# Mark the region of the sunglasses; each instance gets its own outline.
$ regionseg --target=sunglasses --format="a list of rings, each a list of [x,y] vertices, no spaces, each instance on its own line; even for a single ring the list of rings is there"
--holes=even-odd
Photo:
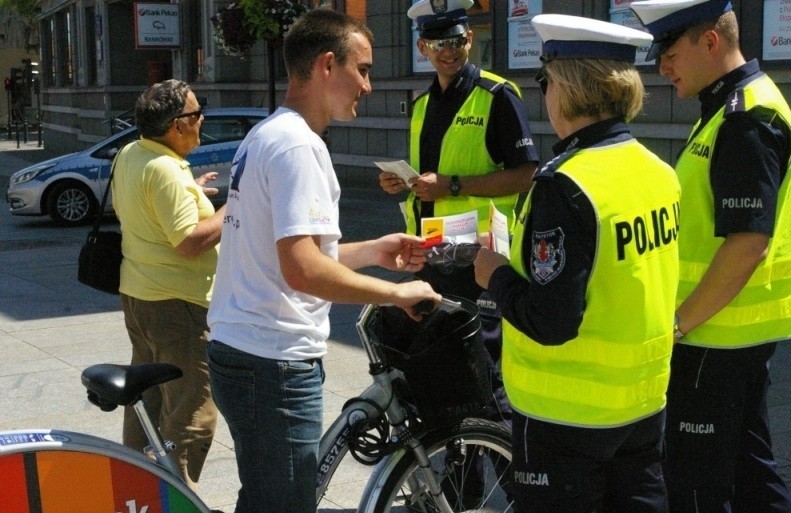
[[[445,274],[450,274],[454,269],[471,266],[474,261],[481,247],[478,243],[441,243],[433,246],[424,253],[424,255],[429,265]]]
[[[458,36],[456,37],[443,39],[431,40],[425,39],[423,40],[426,46],[431,50],[438,53],[441,49],[446,48],[457,49],[466,46],[468,42],[468,38],[465,36]]]
[[[535,77],[535,81],[539,84],[542,94],[546,95],[548,84],[548,75],[545,64],[539,70]]]
[[[203,117],[202,108],[195,111],[187,113],[183,113],[173,117],[172,120],[176,120],[182,118],[187,118],[194,117],[197,119]]]

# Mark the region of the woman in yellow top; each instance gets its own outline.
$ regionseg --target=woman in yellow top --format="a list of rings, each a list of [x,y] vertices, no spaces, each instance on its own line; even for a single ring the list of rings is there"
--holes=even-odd
[[[523,211],[517,217],[510,260],[483,248],[475,261],[476,281],[488,290],[503,312],[503,374],[506,391],[514,410],[514,453],[512,481],[516,511],[666,513],[666,492],[660,465],[666,392],[673,335],[673,309],[678,277],[678,230],[680,186],[672,169],[632,137],[626,124],[642,109],[644,89],[634,63],[637,48],[651,42],[650,34],[597,20],[549,14],[536,16],[532,21],[544,42],[541,70],[536,78],[544,91],[548,116],[560,140],[553,149],[557,156],[539,170]]]

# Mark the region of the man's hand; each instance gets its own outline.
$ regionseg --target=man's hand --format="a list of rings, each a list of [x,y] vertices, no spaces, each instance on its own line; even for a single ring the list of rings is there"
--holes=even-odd
[[[219,176],[218,172],[211,171],[213,172],[208,172],[200,176],[195,179],[196,184],[202,187],[203,191],[206,196],[210,196],[215,195],[219,193],[219,189],[211,187],[205,187],[206,183],[216,180]]]
[[[400,233],[393,233],[380,238],[373,241],[376,253],[374,258],[377,265],[387,269],[406,272],[416,272],[423,268],[426,261],[422,247],[423,239],[419,237]]]
[[[492,275],[496,269],[504,265],[509,265],[509,261],[506,257],[487,248],[481,248],[478,252],[477,256],[474,262],[476,283],[484,289],[488,289],[489,282]]]
[[[412,189],[421,201],[434,201],[450,194],[450,177],[441,175],[434,172],[425,172],[412,184]]]
[[[395,194],[410,189],[399,176],[393,173],[387,172],[381,172],[379,175],[379,183],[383,190],[390,194]]]
[[[395,296],[393,304],[403,309],[409,317],[418,322],[422,319],[422,315],[415,312],[413,307],[421,301],[428,299],[432,301],[436,307],[441,302],[442,296],[435,292],[427,282],[416,280],[397,284]]]

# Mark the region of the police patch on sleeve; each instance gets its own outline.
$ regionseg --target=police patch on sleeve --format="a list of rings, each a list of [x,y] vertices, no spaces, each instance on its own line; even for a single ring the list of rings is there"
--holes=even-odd
[[[564,234],[561,228],[559,227],[549,231],[533,232],[532,236],[531,275],[535,281],[542,285],[548,283],[558,276],[564,267],[566,256],[564,246]]]

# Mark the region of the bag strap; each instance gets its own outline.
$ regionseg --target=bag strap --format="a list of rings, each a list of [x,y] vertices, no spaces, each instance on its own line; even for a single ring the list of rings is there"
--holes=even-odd
[[[92,230],[89,234],[89,238],[95,238],[98,233],[103,219],[104,211],[107,201],[111,187],[111,183],[113,178],[116,163],[116,159],[114,158],[109,177],[106,188],[103,195],[102,201],[96,216]]]

